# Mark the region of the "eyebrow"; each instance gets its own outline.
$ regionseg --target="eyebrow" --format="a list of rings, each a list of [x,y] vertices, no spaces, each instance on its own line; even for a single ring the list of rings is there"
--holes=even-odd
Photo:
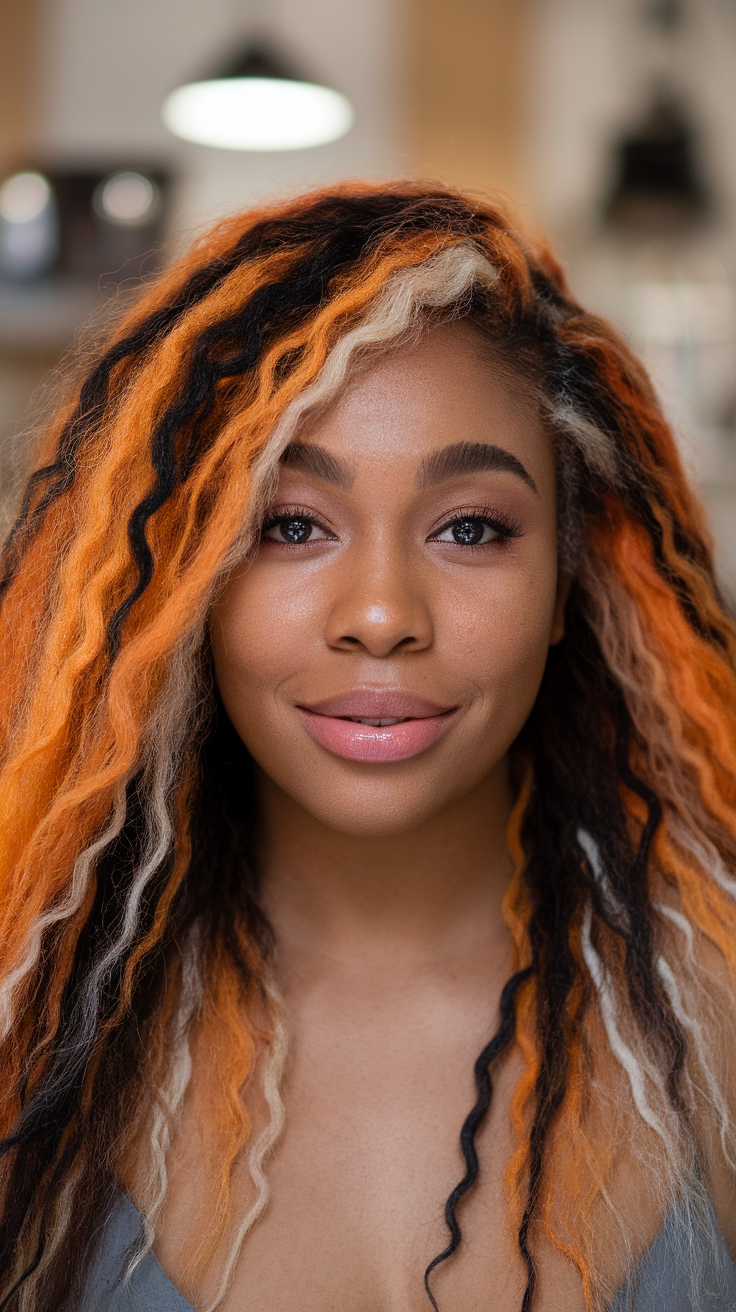
[[[330,483],[346,491],[352,487],[354,475],[349,465],[336,457],[323,448],[301,442],[295,442],[287,446],[281,457],[281,464]]]
[[[426,487],[454,477],[488,471],[501,471],[513,473],[537,494],[538,490],[534,480],[520,460],[510,452],[494,444],[461,442],[444,447],[425,458],[418,471],[417,482],[420,487]]]

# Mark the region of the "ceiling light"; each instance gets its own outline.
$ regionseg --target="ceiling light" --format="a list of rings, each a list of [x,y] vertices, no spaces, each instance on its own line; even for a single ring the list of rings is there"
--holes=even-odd
[[[702,182],[696,137],[683,106],[672,96],[660,95],[651,105],[644,120],[633,133],[627,134],[618,144],[618,175],[606,208],[606,217],[617,226],[656,236],[672,234],[690,228],[707,215],[710,198]]]
[[[354,122],[353,108],[345,96],[330,88],[297,78],[264,46],[250,46],[217,77],[180,86],[167,97],[162,108],[163,121],[172,133],[187,140],[220,148],[256,151],[274,151],[307,148],[335,140],[347,133]]]

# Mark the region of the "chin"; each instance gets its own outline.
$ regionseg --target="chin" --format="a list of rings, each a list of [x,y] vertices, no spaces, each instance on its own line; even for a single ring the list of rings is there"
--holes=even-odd
[[[397,837],[404,833],[408,834],[414,831],[424,822],[432,818],[432,814],[421,814],[399,811],[390,816],[383,812],[369,808],[356,808],[351,811],[319,815],[315,817],[332,830],[350,837],[380,840]]]
[[[362,788],[349,787],[349,780],[343,788],[327,787],[319,791],[313,786],[309,792],[295,798],[315,819],[334,831],[356,837],[375,838],[392,837],[411,832],[440,814],[466,790],[460,789],[451,793],[428,784],[401,788],[390,782],[373,780]]]

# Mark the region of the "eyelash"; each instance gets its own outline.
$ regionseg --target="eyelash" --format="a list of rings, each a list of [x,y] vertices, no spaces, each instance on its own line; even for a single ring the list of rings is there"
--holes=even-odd
[[[436,540],[440,534],[465,520],[477,521],[491,528],[498,536],[492,541],[496,543],[504,543],[521,536],[522,529],[519,523],[503,512],[495,511],[488,507],[476,507],[458,509],[429,535],[428,541]],[[330,528],[311,511],[299,506],[294,506],[281,509],[276,513],[271,513],[264,522],[261,529],[261,537],[279,524],[284,524],[295,519],[319,528],[334,540],[335,535]],[[460,545],[463,550],[475,550],[493,543]],[[297,546],[301,544],[283,542],[278,545]]]
[[[492,543],[469,545],[464,545],[462,550],[475,550],[485,546],[505,543],[522,535],[522,528],[520,523],[504,512],[496,511],[489,507],[476,507],[462,508],[452,512],[452,515],[433,531],[429,536],[430,541],[437,538],[439,534],[466,520],[477,521],[491,528],[498,536]]]
[[[271,529],[279,524],[283,524],[293,520],[303,521],[320,529],[334,539],[334,534],[327,524],[317,517],[313,511],[297,505],[281,509],[276,513],[269,513],[260,530],[262,538]],[[296,546],[301,544],[281,543],[280,545]]]

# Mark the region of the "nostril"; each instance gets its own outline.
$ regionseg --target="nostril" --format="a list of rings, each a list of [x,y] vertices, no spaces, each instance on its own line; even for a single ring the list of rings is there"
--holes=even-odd
[[[353,636],[348,635],[344,635],[341,639],[341,641],[347,643],[356,645],[360,645],[360,640]]]

